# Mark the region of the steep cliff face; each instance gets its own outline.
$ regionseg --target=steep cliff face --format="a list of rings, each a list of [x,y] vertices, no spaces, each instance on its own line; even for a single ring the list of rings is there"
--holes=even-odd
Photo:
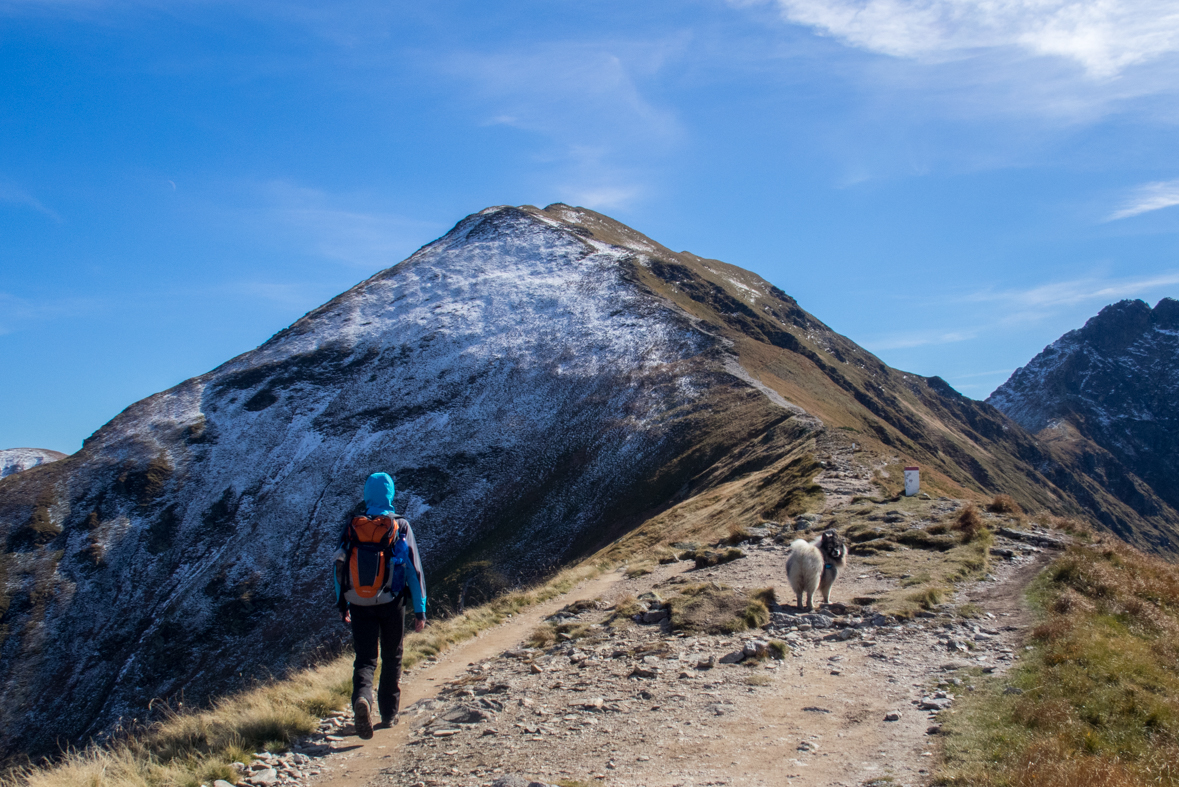
[[[1141,517],[1179,524],[1179,378],[1179,301],[1166,297],[1152,309],[1141,300],[1126,300],[1106,307],[1080,329],[1069,332],[1038,355],[992,394],[987,401],[1071,458],[1077,475],[1089,477]],[[1179,546],[1171,533],[1149,533],[1149,548],[1172,551]],[[1133,524],[1115,519],[1107,523],[1133,541]]]

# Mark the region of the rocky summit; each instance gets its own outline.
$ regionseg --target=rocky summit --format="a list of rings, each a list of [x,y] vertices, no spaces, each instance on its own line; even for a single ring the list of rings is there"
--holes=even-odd
[[[1152,309],[1141,300],[1126,300],[1108,306],[1079,329],[1071,331],[1046,348],[993,393],[987,401],[1064,454],[1072,454],[1078,475],[1088,476],[1142,518],[1179,522],[1179,359],[1179,301],[1165,297]],[[1127,539],[1154,550],[1173,551],[1176,546],[1172,532],[1144,531],[1112,510],[1105,517],[1106,524]]]
[[[310,313],[259,347],[176,387],[135,403],[88,439],[79,453],[0,479],[0,753],[38,755],[144,720],[165,701],[193,704],[315,659],[347,639],[331,605],[329,561],[368,473],[385,470],[397,479],[397,507],[413,521],[424,559],[433,617],[476,603],[589,555],[616,564],[653,547],[818,511],[831,496],[849,499],[875,488],[896,495],[904,464],[921,463],[925,488],[954,496],[1008,493],[1025,506],[1084,516],[1121,504],[1075,483],[1067,462],[994,408],[962,397],[942,381],[894,370],[802,309],[789,295],[747,271],[685,252],[674,252],[603,215],[559,205],[490,208],[466,218],[445,236]],[[849,475],[847,456],[872,469],[871,485]],[[1120,523],[1139,515],[1117,511]]]

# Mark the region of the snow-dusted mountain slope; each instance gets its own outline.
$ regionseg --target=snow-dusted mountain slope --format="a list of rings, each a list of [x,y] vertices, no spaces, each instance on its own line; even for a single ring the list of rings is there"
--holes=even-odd
[[[1065,334],[1015,373],[987,401],[1029,430],[1051,441],[1069,445],[1116,496],[1144,516],[1163,514],[1157,494],[1169,509],[1179,508],[1179,301],[1165,297],[1152,309],[1141,300],[1127,300],[1108,306],[1079,329]]]
[[[67,454],[47,449],[25,448],[0,449],[0,478],[44,464],[64,458]]]
[[[398,505],[413,520],[437,603],[459,582],[473,595],[531,576],[602,542],[602,533],[670,498],[735,445],[788,422],[798,440],[818,425],[778,395],[760,390],[742,371],[726,342],[633,280],[634,269],[650,264],[643,251],[602,242],[537,209],[493,208],[467,218],[448,235],[314,311],[258,348],[209,373],[129,407],[48,476],[0,485],[0,527],[6,536],[4,640],[0,647],[0,737],[6,750],[38,751],[106,729],[119,718],[141,717],[149,700],[183,691],[190,702],[264,671],[280,671],[344,632],[330,608],[329,556],[370,471],[388,471],[398,481]],[[729,423],[723,438],[700,451],[701,435],[714,423]]]
[[[920,462],[924,487],[938,494],[1012,494],[1023,504],[1077,514],[1106,510],[1104,491],[1081,483],[1053,453],[993,407],[960,396],[942,381],[894,370],[802,309],[790,296],[746,270],[684,252],[675,252],[600,214],[563,205],[490,208],[463,220],[449,234],[305,316],[263,345],[199,377],[132,405],[64,459],[0,481],[0,753],[42,754],[110,729],[121,719],[144,719],[154,697],[197,703],[247,682],[304,663],[347,637],[330,604],[329,558],[368,473],[381,469],[397,479],[397,506],[413,519],[427,574],[431,615],[438,615],[581,557],[620,561],[663,542],[715,539],[730,527],[787,517],[822,505],[822,490],[811,481],[832,454],[860,456],[886,485],[899,483],[900,466]]]

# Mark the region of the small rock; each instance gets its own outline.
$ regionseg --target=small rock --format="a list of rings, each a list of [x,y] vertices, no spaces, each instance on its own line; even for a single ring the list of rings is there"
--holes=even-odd
[[[278,782],[279,776],[276,770],[272,768],[266,768],[254,772],[246,781],[250,784],[256,787],[268,787]]]
[[[762,640],[752,640],[745,643],[742,651],[745,658],[762,657],[766,655],[769,646],[767,641]]]
[[[901,717],[901,712],[892,711],[885,714],[884,721],[888,722],[892,722],[899,721]]]
[[[719,662],[723,664],[731,664],[738,663],[746,657],[743,649],[728,654],[720,658]]]
[[[696,669],[704,670],[713,668],[716,663],[716,658],[712,654],[707,657],[699,660],[696,665]]]
[[[530,672],[533,674],[540,674],[544,672],[543,668],[538,665],[534,663],[530,665]]]
[[[1025,692],[1021,689],[1014,686],[1009,686],[1005,688],[1003,693],[1006,695],[1020,695]]]
[[[658,670],[646,668],[647,667],[636,666],[628,676],[632,678],[641,678],[652,679],[658,676]]]
[[[942,729],[940,725],[933,725],[928,727],[926,733],[928,735],[937,735],[941,733]]]

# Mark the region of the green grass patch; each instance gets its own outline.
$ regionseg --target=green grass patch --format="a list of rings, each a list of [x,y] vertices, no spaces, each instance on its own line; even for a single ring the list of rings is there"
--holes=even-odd
[[[988,787],[1038,785],[1049,787],[1147,785],[1179,785],[1179,568],[1118,543],[1073,546],[1046,570],[1027,594],[1042,617],[1032,636],[1033,649],[1005,679],[990,680],[972,695],[966,695],[948,722],[943,762],[936,784]],[[1004,693],[1008,685],[1020,689],[1022,693]]]

